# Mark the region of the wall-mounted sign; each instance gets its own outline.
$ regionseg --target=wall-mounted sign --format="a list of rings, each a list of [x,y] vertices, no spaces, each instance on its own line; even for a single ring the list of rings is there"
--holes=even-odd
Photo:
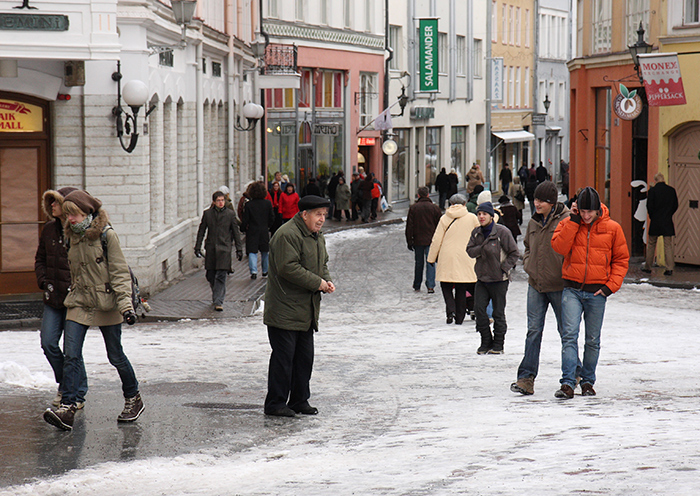
[[[372,138],[360,137],[358,141],[359,141],[359,146],[375,146],[376,140],[376,138]]]
[[[420,77],[418,89],[419,92],[439,92],[438,61],[438,18],[423,18],[419,20],[419,67]]]
[[[326,135],[335,136],[339,135],[340,131],[340,123],[316,123],[313,127],[313,135]]]
[[[663,106],[682,105],[686,104],[686,100],[679,65],[677,53],[663,53],[661,54],[642,54],[638,55],[640,68],[643,78],[648,102],[649,106]]]
[[[503,73],[504,63],[502,57],[491,58],[491,103],[499,103],[503,101]]]
[[[0,30],[23,30],[46,31],[67,31],[69,28],[69,19],[67,15],[41,14],[28,14],[0,13]]]
[[[39,132],[43,131],[43,108],[27,103],[23,103],[11,100],[0,99],[0,132]]]
[[[613,108],[616,115],[624,120],[634,120],[641,114],[643,107],[643,103],[636,90],[629,91],[623,84],[620,84],[620,93],[615,98],[613,102]]]
[[[427,107],[418,106],[410,108],[410,119],[430,119],[435,117],[435,107]]]

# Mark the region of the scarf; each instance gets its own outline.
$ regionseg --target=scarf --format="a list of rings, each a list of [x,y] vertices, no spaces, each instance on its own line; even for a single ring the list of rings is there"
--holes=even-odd
[[[83,221],[75,224],[70,224],[70,227],[73,232],[81,236],[84,234],[91,224],[93,220],[93,214],[88,214]]]

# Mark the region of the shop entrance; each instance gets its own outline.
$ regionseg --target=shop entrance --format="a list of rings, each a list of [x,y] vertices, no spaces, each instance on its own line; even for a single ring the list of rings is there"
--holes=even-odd
[[[33,293],[38,291],[34,269],[34,258],[40,233],[45,221],[41,206],[41,198],[49,183],[49,159],[48,104],[44,101],[14,94],[0,92],[0,295]]]
[[[700,146],[700,123],[695,122],[681,128],[669,138],[669,184],[676,189],[679,207],[674,216],[675,238],[675,261],[688,264],[700,265],[700,157],[698,153]]]

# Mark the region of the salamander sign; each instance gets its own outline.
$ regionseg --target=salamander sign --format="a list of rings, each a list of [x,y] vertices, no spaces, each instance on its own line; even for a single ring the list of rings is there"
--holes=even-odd
[[[641,54],[638,56],[640,68],[642,73],[649,106],[661,106],[682,105],[686,104],[686,100],[679,65],[677,53],[664,53],[662,54]]]
[[[438,61],[438,18],[424,18],[419,20],[419,69],[420,73],[419,92],[439,92]]]

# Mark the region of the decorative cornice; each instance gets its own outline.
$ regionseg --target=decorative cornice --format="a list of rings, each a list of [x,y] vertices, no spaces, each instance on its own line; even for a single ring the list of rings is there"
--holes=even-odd
[[[267,33],[272,36],[282,38],[316,41],[346,45],[360,46],[372,49],[384,50],[384,37],[376,35],[347,30],[342,30],[299,23],[290,23],[283,21],[269,20],[265,20],[264,24],[264,28]]]

